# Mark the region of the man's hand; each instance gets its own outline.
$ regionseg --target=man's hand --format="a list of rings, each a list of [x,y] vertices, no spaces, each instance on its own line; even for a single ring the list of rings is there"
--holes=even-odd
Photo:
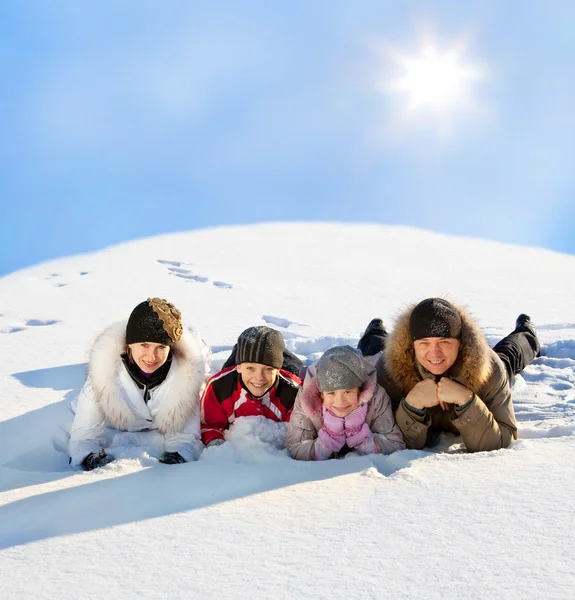
[[[421,410],[435,406],[439,404],[439,400],[437,392],[438,384],[432,379],[424,379],[424,380],[416,384],[408,394],[405,399],[406,403],[414,408]]]
[[[464,386],[453,380],[443,376],[437,384],[437,396],[443,408],[443,404],[455,405],[460,406],[465,404],[473,398],[473,392]]]

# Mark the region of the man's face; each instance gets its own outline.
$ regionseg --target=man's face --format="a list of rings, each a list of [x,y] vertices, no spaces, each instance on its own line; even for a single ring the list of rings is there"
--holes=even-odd
[[[430,337],[419,339],[414,341],[414,348],[417,361],[426,369],[434,375],[441,375],[449,370],[457,359],[460,347],[460,340],[453,338]]]
[[[246,362],[237,365],[237,372],[241,374],[242,380],[244,384],[251,394],[257,397],[263,396],[274,384],[279,373],[279,369],[258,363],[250,363]]]

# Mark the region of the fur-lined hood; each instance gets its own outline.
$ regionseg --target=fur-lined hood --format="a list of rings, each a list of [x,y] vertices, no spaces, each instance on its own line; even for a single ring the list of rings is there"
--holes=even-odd
[[[195,329],[185,329],[180,340],[171,346],[173,357],[168,375],[162,386],[169,382],[171,386],[167,399],[163,404],[154,419],[161,434],[177,433],[182,431],[187,421],[196,411],[201,393],[209,372],[209,350]],[[126,350],[126,328],[127,320],[123,320],[110,326],[99,335],[91,349],[88,367],[88,380],[93,389],[95,400],[107,423],[117,429],[125,430],[134,419],[134,414],[126,402],[120,389],[119,374],[125,368],[121,356]]]
[[[300,391],[300,399],[303,412],[311,419],[322,420],[322,404],[323,404],[317,384],[317,377],[316,362],[308,367],[303,385]],[[367,361],[365,361],[367,369],[368,377],[360,389],[359,396],[359,404],[370,402],[376,393],[377,387],[377,374],[374,366]]]
[[[493,368],[492,351],[479,327],[468,312],[460,307],[454,305],[461,318],[462,326],[461,346],[458,359],[450,371],[455,374],[454,378],[460,381],[476,394],[489,380]],[[413,343],[409,328],[410,315],[417,304],[412,304],[398,317],[393,331],[388,337],[384,353],[385,369],[388,377],[401,393],[405,395],[422,379],[421,367],[416,361]]]

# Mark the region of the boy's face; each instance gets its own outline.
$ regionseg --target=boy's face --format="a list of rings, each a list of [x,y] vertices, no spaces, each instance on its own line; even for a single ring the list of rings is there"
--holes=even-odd
[[[241,374],[243,383],[252,395],[258,397],[262,396],[274,385],[279,373],[279,369],[258,363],[252,363],[247,362],[237,365],[237,372]]]
[[[322,392],[320,394],[325,407],[336,416],[342,418],[348,415],[359,406],[359,387],[344,390],[338,390]]]

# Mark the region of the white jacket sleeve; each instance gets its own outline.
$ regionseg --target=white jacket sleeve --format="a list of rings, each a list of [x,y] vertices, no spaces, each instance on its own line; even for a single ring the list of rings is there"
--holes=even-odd
[[[204,447],[201,441],[200,430],[200,417],[199,406],[194,415],[188,419],[181,433],[165,435],[165,452],[177,452],[189,463],[198,459]]]
[[[79,395],[77,404],[75,417],[72,428],[69,446],[70,462],[72,466],[76,466],[80,465],[86,456],[93,452],[98,452],[105,442],[105,437],[106,423],[96,403],[94,398],[91,384],[87,380]]]

